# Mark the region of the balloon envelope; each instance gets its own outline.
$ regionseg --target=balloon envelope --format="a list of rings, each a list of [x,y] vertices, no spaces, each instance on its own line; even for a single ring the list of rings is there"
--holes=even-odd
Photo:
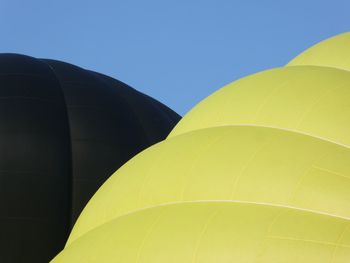
[[[288,66],[311,65],[321,66],[328,67],[332,67],[345,70],[350,70],[350,31],[342,34],[335,36],[320,42],[304,51],[286,65]]]
[[[298,66],[294,67],[279,68],[265,71],[246,77],[227,85],[199,103],[178,123],[169,136],[170,137],[193,130],[226,125],[245,125],[271,127],[288,130],[321,138],[350,147],[350,115],[348,99],[350,95],[350,75],[348,71],[331,68],[311,66]]]
[[[98,262],[135,262],[144,263],[185,262],[222,263],[237,262],[282,263],[309,262],[327,263],[331,262],[342,263],[347,263],[350,255],[350,234],[349,221],[341,218],[300,210],[268,205],[241,203],[219,202],[188,202],[155,207],[143,210],[120,217],[93,230],[75,241],[56,257],[52,263]]]
[[[321,262],[344,263],[350,261],[350,154],[349,119],[350,75],[348,71],[333,67],[293,66],[265,71],[242,79],[228,85],[204,100],[182,119],[166,140],[153,146],[137,155],[117,171],[100,189],[85,208],[71,234],[66,248],[54,259],[53,263],[86,262],[137,262],[141,263],[170,262],[192,263],[196,262],[217,263],[229,262],[242,263],[300,263]]]
[[[112,173],[131,157],[146,147],[165,138],[180,117],[162,104],[116,80],[66,63],[50,60],[41,60],[26,56],[13,54],[0,54],[0,63],[0,206],[1,244],[0,262],[47,262],[63,247],[71,227],[89,198]]]
[[[350,152],[349,148],[305,135],[273,128],[241,126],[227,126],[200,130],[191,132],[171,138],[147,149],[132,159],[115,173],[98,191],[84,209],[70,235],[68,245],[91,230],[123,215],[150,207],[182,202],[206,200],[252,202],[292,207],[344,217],[350,218],[350,179]]]

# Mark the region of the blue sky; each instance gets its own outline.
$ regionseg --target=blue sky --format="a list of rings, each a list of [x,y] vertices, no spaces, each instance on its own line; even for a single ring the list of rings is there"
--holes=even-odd
[[[0,0],[0,52],[14,52],[33,56],[57,59],[65,61],[112,76],[161,101],[183,115],[201,100],[224,85],[239,78],[265,69],[282,66],[307,47],[331,36],[350,30],[350,0],[240,0],[201,0],[138,0],[111,1],[65,0],[56,1],[44,0]]]

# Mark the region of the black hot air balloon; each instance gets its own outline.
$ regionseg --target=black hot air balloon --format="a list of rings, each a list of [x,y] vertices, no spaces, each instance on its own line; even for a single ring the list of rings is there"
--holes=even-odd
[[[33,58],[28,56],[13,54],[0,54],[0,246],[0,262],[47,262],[62,249],[72,225],[86,203],[103,182],[118,168],[133,156],[145,148],[165,138],[181,117],[159,102],[110,77],[59,61]]]

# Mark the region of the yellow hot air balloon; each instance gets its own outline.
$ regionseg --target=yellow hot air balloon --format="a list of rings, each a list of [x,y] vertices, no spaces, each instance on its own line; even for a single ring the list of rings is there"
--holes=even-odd
[[[305,262],[330,263],[328,262],[344,263],[349,262],[350,250],[350,231],[348,220],[317,213],[312,213],[304,210],[268,205],[228,202],[182,202],[147,209],[116,218],[89,232],[68,246],[54,261],[55,263],[78,262],[137,262],[158,263],[200,262],[204,263],[221,262],[281,262],[286,263]]]
[[[310,49],[292,61],[287,67],[274,69],[252,75],[232,83],[202,101],[180,121],[166,140],[151,147],[137,155],[116,172],[99,190],[86,207],[77,222],[64,249],[52,262],[58,263],[89,262],[158,263],[162,262],[245,263],[344,263],[350,261],[350,88],[350,72],[344,70],[350,63],[340,58],[350,52],[350,34],[343,34],[321,43]]]
[[[229,125],[245,125],[271,127],[288,130],[313,136],[348,146],[350,145],[350,112],[349,108],[350,88],[350,75],[347,71],[324,67],[308,66],[279,68],[265,71],[249,76],[229,84],[201,102],[186,115],[171,132],[170,137],[190,131],[211,127]]]
[[[349,49],[350,41],[350,32],[346,32],[321,42],[303,52],[298,56],[289,62],[287,66],[312,65],[336,68],[346,70],[350,70],[350,47]]]
[[[173,203],[208,200],[215,201],[228,201],[261,203],[296,207],[342,217],[350,217],[350,179],[350,152],[348,148],[309,136],[277,129],[245,126],[226,126],[194,131],[167,140],[143,152],[118,171],[97,193],[84,210],[72,232],[68,244],[93,229],[120,216],[151,207]]]

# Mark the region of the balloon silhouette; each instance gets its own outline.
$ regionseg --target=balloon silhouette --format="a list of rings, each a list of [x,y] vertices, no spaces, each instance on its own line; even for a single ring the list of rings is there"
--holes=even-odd
[[[13,54],[0,54],[0,180],[1,245],[0,262],[47,262],[62,249],[73,224],[88,200],[100,186],[115,170],[141,150],[165,138],[180,118],[177,114],[157,101],[116,80],[98,73],[86,70],[67,63]]]
[[[314,54],[312,60],[302,54],[297,66],[298,57],[286,67],[269,70],[246,77],[228,85],[202,101],[177,124],[166,140],[154,145],[132,158],[104,183],[84,209],[73,229],[65,248],[52,262],[57,263],[90,262],[133,262],[144,263],[177,262],[192,263],[197,262],[282,263],[344,263],[350,261],[350,126],[349,121],[350,73],[344,69],[346,62],[338,64],[332,59],[334,51],[339,59],[350,52],[350,37],[346,34],[325,41],[308,50],[305,54]],[[318,48],[330,43],[329,48]],[[317,56],[320,49],[323,55]]]

